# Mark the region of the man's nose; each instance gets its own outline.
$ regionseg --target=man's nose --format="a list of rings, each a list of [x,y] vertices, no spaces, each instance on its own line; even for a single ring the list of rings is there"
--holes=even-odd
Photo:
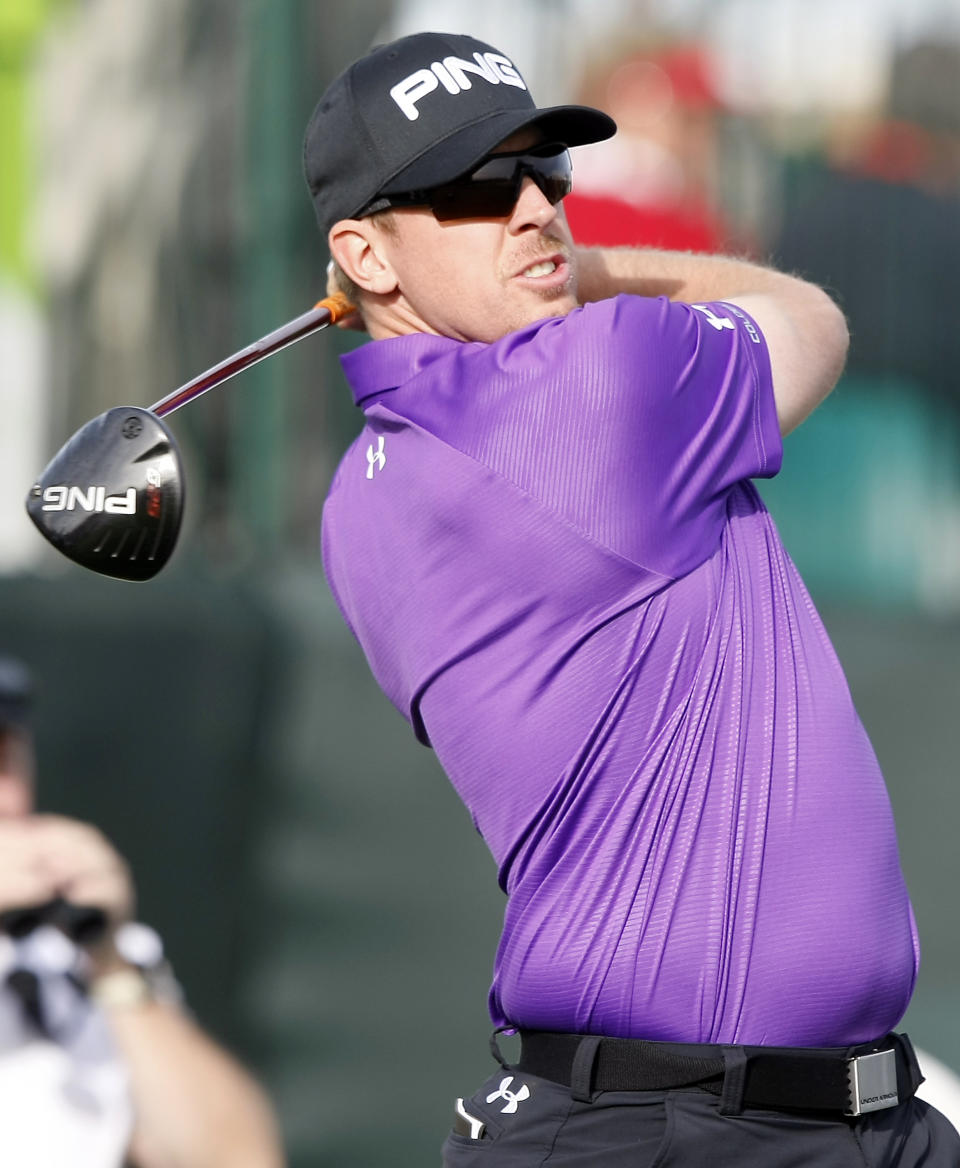
[[[523,179],[519,195],[509,222],[511,232],[518,233],[530,227],[541,229],[557,218],[558,207],[550,203],[538,185],[530,176],[526,175]]]

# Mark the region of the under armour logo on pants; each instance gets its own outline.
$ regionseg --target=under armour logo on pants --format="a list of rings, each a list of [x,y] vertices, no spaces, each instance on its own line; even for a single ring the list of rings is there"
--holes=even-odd
[[[530,1097],[530,1089],[526,1084],[522,1084],[516,1092],[510,1089],[514,1080],[512,1075],[503,1079],[497,1091],[487,1096],[486,1101],[489,1105],[499,1099],[505,1100],[505,1105],[501,1110],[501,1114],[514,1114],[518,1109],[519,1103]]]

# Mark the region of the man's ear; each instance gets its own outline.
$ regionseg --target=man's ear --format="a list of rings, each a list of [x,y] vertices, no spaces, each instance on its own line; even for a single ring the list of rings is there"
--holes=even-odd
[[[370,220],[347,219],[339,221],[330,229],[328,240],[330,253],[350,280],[360,288],[375,295],[388,295],[396,290],[398,282],[382,243],[382,234]]]

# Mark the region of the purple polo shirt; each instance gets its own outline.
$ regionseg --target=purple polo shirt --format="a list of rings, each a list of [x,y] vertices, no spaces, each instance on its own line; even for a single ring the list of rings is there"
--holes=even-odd
[[[724,302],[699,307],[624,295],[541,321],[488,345],[419,334],[371,343],[343,359],[367,425],[338,468],[324,511],[323,558],[333,593],[385,693],[436,753],[496,860],[508,902],[489,1003],[494,1022],[524,1027],[695,1042],[835,1046],[873,1039],[899,1022],[912,992],[919,952],[883,779],[823,625],[750,479],[778,471],[782,452],[766,347],[753,321]]]

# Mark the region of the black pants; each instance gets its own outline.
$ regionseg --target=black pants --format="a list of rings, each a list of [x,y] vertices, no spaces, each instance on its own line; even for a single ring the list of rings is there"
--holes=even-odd
[[[589,1103],[573,1100],[569,1088],[544,1079],[498,1068],[478,1092],[463,1101],[463,1110],[484,1127],[461,1118],[443,1145],[443,1168],[652,1168],[960,1168],[960,1135],[939,1112],[918,1099],[856,1119],[748,1108],[736,1116],[719,1115],[720,1098],[699,1088],[664,1091],[600,1091]]]

